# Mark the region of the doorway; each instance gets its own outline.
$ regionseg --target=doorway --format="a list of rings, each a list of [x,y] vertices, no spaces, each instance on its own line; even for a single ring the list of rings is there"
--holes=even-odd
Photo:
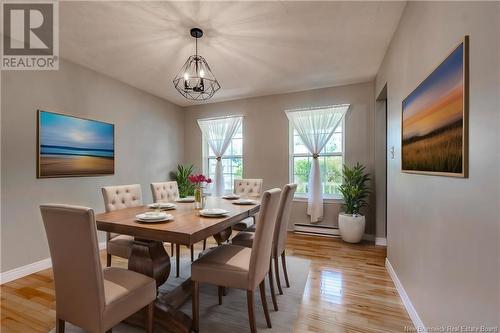
[[[375,185],[376,205],[375,209],[376,221],[376,245],[387,245],[387,159],[388,155],[387,138],[387,84],[386,84],[376,99],[375,116],[375,173],[374,177]]]

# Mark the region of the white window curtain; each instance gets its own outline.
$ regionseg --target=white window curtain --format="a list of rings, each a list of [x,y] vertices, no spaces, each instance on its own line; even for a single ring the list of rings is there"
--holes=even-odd
[[[224,191],[223,166],[222,165],[221,159],[228,147],[232,139],[242,122],[242,116],[237,117],[230,117],[211,119],[199,119],[198,124],[206,141],[216,156],[216,161],[214,185],[214,195],[219,196],[223,195]]]
[[[321,183],[320,165],[318,159],[320,153],[333,134],[336,128],[342,120],[350,105],[346,104],[312,109],[291,110],[285,112],[288,118],[300,137],[303,143],[307,147],[313,158],[308,183],[308,201],[307,214],[310,215],[311,222],[317,222],[321,220],[323,216],[323,191]]]

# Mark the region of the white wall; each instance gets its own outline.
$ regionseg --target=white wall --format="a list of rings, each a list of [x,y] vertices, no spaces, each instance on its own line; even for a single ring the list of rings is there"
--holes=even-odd
[[[244,178],[264,178],[264,188],[280,187],[289,182],[289,123],[284,111],[288,109],[331,105],[336,104],[351,104],[346,120],[346,140],[345,144],[346,162],[350,164],[358,161],[366,165],[368,172],[373,174],[374,156],[374,134],[373,130],[374,96],[373,82],[356,84],[286,94],[282,94],[188,107],[185,111],[185,162],[195,164],[200,170],[202,165],[202,139],[201,132],[197,124],[197,119],[202,118],[235,114],[244,114]],[[295,223],[309,223],[310,219],[306,214],[307,202],[295,202],[291,216],[290,227]],[[334,226],[338,226],[337,220],[340,204],[336,203],[324,203],[325,213],[323,224]],[[367,224],[366,233],[374,234],[373,206],[367,210]]]
[[[460,2],[409,2],[376,79],[376,94],[387,84],[388,106],[388,146],[395,146],[397,158],[388,160],[388,257],[425,326],[458,325],[500,325],[500,194],[499,122],[500,68],[500,3]],[[401,173],[401,102],[460,42],[464,35],[470,35],[470,66],[469,179],[406,174]]]
[[[180,107],[72,63],[62,61],[58,71],[6,71],[2,72],[1,93],[1,192],[2,200],[1,223],[1,246],[2,272],[38,261],[49,256],[46,238],[39,212],[39,203],[57,202],[89,206],[100,212],[104,210],[99,187],[107,185],[141,183],[145,201],[151,201],[149,182],[166,180],[169,174],[183,158],[183,113]],[[36,109],[65,113],[115,123],[115,176],[44,179],[36,179]]]

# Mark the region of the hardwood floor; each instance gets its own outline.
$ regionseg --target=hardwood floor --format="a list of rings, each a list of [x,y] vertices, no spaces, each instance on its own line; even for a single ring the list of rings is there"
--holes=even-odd
[[[293,332],[405,332],[405,327],[413,327],[384,265],[386,253],[385,248],[366,243],[355,245],[345,243],[338,239],[308,236],[290,233],[287,248],[287,255],[293,255],[311,260],[310,270],[298,318]],[[1,299],[1,322],[0,331],[4,333],[17,332],[21,333],[36,332],[47,332],[55,327],[55,300],[52,271],[49,269],[5,284],[0,287]],[[126,267],[126,261],[113,257],[113,266]],[[182,249],[183,260],[189,260],[189,249]],[[101,252],[101,262],[105,264],[105,253]],[[201,250],[201,242],[195,248],[196,252]]]

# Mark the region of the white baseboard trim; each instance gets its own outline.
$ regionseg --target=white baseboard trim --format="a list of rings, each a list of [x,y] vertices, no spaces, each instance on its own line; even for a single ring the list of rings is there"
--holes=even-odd
[[[1,273],[0,274],[0,285],[7,283],[12,281],[29,275],[52,267],[51,257],[23,266]],[[101,250],[106,249],[106,241],[99,243],[99,249]]]
[[[387,239],[384,237],[376,237],[375,240],[375,245],[382,246],[387,246]]]
[[[386,258],[385,265],[388,272],[395,285],[401,299],[415,327],[417,332],[427,333],[428,332],[425,326],[419,316],[411,301],[404,288],[392,266],[388,258]]]

